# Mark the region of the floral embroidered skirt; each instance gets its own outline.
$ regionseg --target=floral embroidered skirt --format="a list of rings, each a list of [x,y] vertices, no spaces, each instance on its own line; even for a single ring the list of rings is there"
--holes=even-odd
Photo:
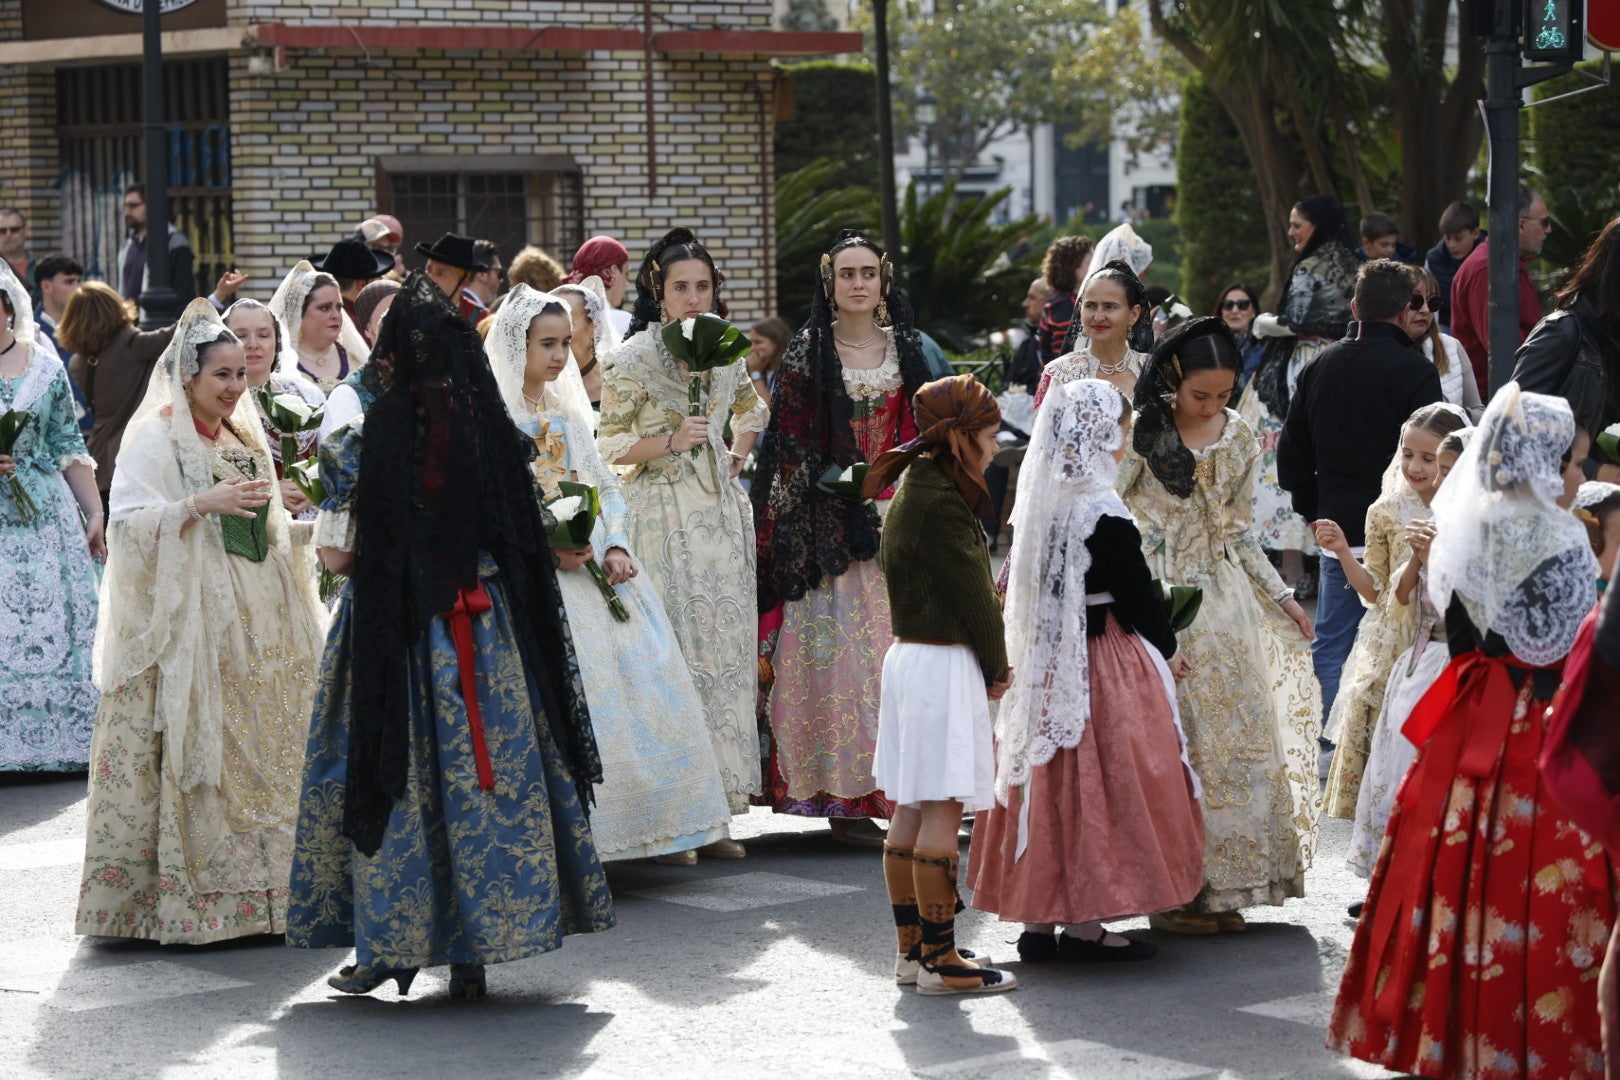
[[[408,660],[411,685],[410,750],[406,791],[394,806],[377,854],[364,857],[342,833],[351,687],[350,609],[345,599],[330,631],[309,735],[287,920],[287,943],[299,947],[355,947],[357,963],[391,968],[510,961],[555,950],[567,934],[605,930],[615,923],[612,903],[584,810],[544,716],[534,714],[540,696],[525,672],[502,587],[487,559],[480,569],[493,608],[473,618],[479,702],[495,787],[482,790],[459,681],[457,656],[446,620],[437,618]]]
[[[1186,904],[1196,896],[1203,882],[1204,826],[1165,687],[1140,638],[1123,630],[1110,614],[1105,633],[1089,641],[1091,718],[1076,747],[1058,750],[1050,762],[1034,768],[1028,787],[1010,792],[1008,804],[981,813],[974,828],[967,879],[976,909],[996,912],[1004,921],[1072,924],[1156,912]],[[1030,798],[1027,848],[1021,857],[1016,854],[1021,801]]]
[[[1439,721],[1400,788],[1335,1004],[1327,1042],[1328,1047],[1391,1070],[1428,1077],[1514,1080],[1596,1078],[1604,1076],[1598,1007],[1598,973],[1617,908],[1610,863],[1599,846],[1564,818],[1547,798],[1538,768],[1546,704],[1515,688],[1502,661],[1481,662],[1478,652],[1456,658],[1413,715],[1434,707]]]
[[[871,768],[877,740],[883,659],[892,641],[887,588],[876,560],[854,561],[845,573],[832,578],[800,599],[782,605],[781,626],[770,661],[774,676],[769,698],[766,802],[780,812],[819,817],[892,817],[894,806],[879,790]]]

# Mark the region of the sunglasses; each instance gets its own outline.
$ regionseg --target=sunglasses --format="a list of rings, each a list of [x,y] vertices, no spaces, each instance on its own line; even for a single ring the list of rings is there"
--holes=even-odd
[[[1519,221],[1532,221],[1537,223],[1545,230],[1549,231],[1553,228],[1554,220],[1550,215],[1538,218],[1520,217]]]
[[[10,227],[4,226],[0,226],[0,235],[8,235],[21,232],[25,226],[14,226]]]
[[[1413,311],[1418,311],[1426,307],[1432,312],[1437,312],[1441,306],[1441,299],[1436,295],[1425,298],[1419,294],[1413,294],[1409,301],[1409,308]]]
[[[1222,310],[1233,311],[1246,311],[1250,309],[1252,303],[1248,298],[1242,299],[1231,299],[1223,301],[1222,306]]]

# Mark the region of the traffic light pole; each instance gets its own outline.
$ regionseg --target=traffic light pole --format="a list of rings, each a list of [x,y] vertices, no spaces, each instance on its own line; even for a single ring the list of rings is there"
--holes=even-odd
[[[1518,115],[1520,102],[1517,74],[1520,66],[1517,39],[1493,38],[1486,43],[1487,96],[1483,106],[1489,150],[1488,201],[1489,210],[1488,265],[1489,316],[1488,321],[1489,389],[1493,393],[1511,379],[1519,340],[1518,289],[1519,258],[1517,197],[1519,161]]]

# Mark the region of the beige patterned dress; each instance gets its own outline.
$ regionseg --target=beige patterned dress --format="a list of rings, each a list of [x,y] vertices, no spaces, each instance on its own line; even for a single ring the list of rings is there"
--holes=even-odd
[[[1310,864],[1320,806],[1316,766],[1321,704],[1306,640],[1272,599],[1285,589],[1262,552],[1252,527],[1252,491],[1262,452],[1252,430],[1229,408],[1221,440],[1196,454],[1196,487],[1186,500],[1167,491],[1133,449],[1123,461],[1118,488],[1139,525],[1149,569],[1164,583],[1200,587],[1204,595],[1200,615],[1178,640],[1193,669],[1178,687],[1178,700],[1191,763],[1202,783],[1206,841],[1203,889],[1188,910],[1200,912],[1232,911],[1303,895],[1304,873]]]
[[[695,376],[699,386],[699,410],[711,419],[709,442],[694,449],[626,468],[622,483],[629,508],[629,540],[647,579],[662,600],[703,703],[707,726],[733,813],[745,812],[750,796],[761,793],[761,757],[756,720],[757,652],[756,556],[752,512],[742,486],[731,476],[724,433],[728,416],[734,436],[765,430],[770,410],[754,391],[742,363],[737,363]],[[663,347],[656,327],[636,334],[605,359],[598,444],[603,458],[613,465],[644,437],[662,438],[676,432],[689,412],[689,386],[693,378]]]
[[[105,686],[91,747],[86,858],[75,927],[80,934],[144,938],[171,944],[201,944],[254,934],[283,933],[301,774],[325,621],[309,583],[308,524],[294,523],[288,538],[272,543],[262,562],[232,553],[223,554],[236,620],[208,628],[217,662],[209,671],[161,661],[119,686]],[[183,784],[157,693],[160,680],[218,678],[224,707],[219,783]],[[108,566],[119,563],[124,587],[107,599],[110,624],[102,633],[119,633],[120,618],[137,618],[133,590],[169,586],[151,555],[176,550],[161,545],[187,516],[179,503],[154,505],[119,520],[116,492]],[[216,479],[274,476],[269,459],[236,447],[210,456]],[[119,472],[137,475],[143,450],[165,453],[168,443],[159,439],[127,438],[119,459]],[[187,530],[220,529],[219,518],[210,515]]]

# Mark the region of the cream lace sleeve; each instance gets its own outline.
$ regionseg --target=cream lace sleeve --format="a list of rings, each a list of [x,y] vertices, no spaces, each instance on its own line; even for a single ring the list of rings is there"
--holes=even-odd
[[[612,467],[619,467],[619,461],[647,434],[636,430],[636,419],[649,398],[648,390],[633,377],[634,369],[614,364],[603,373],[600,422],[597,439],[598,449],[603,459]]]
[[[1362,562],[1363,566],[1375,581],[1381,596],[1390,583],[1393,564],[1398,560],[1404,562],[1404,555],[1398,554],[1395,549],[1397,545],[1396,530],[1405,531],[1398,515],[1390,504],[1380,499],[1369,508],[1365,524],[1365,550]],[[1363,599],[1364,606],[1373,607]]]
[[[1254,484],[1261,466],[1261,450],[1248,425],[1233,414],[1228,417],[1228,423],[1238,426],[1224,451],[1230,455],[1231,477],[1224,491],[1225,506],[1226,548],[1259,589],[1269,597],[1280,596],[1287,589],[1280,575],[1264,555],[1252,526]]]
[[[731,426],[734,436],[765,431],[768,426],[771,409],[754,389],[750,379],[738,375],[738,370],[745,370],[745,366],[740,362],[733,365],[730,377],[736,382],[731,401],[732,421]]]

